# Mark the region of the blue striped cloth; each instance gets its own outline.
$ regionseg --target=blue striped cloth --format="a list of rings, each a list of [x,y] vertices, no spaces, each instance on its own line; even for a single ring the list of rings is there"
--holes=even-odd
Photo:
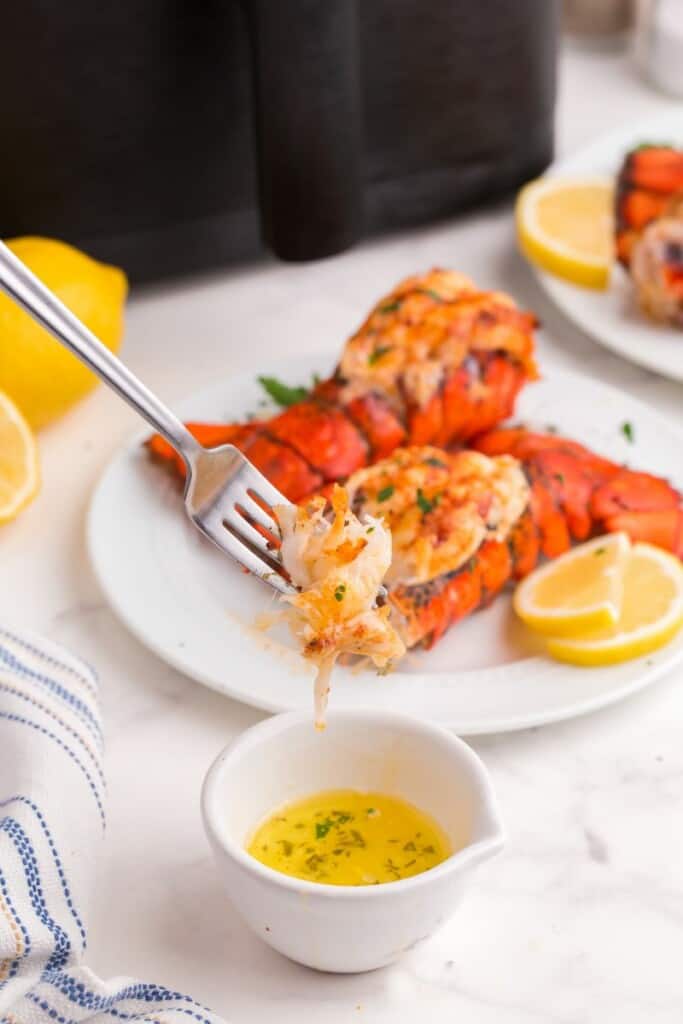
[[[10,1024],[134,1021],[173,1022],[188,1017],[204,1024],[217,1024],[219,1018],[188,996],[157,985],[121,978],[102,982],[82,963],[87,941],[85,919],[94,863],[105,834],[105,781],[102,769],[103,738],[95,672],[58,646],[41,639],[0,629],[0,1021]]]

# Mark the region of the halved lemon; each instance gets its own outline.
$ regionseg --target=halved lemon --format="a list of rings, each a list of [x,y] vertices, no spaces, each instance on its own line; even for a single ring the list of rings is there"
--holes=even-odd
[[[513,598],[514,610],[527,624],[537,631],[554,636],[580,636],[615,625],[619,619],[622,604],[624,571],[630,552],[630,541],[625,533],[614,533],[577,546],[555,560],[537,569],[518,585]]]
[[[548,177],[531,182],[522,189],[517,198],[515,215],[520,248],[530,261],[544,270],[582,286],[604,290],[608,285],[614,250],[613,182],[609,179],[595,178],[575,181]]]
[[[16,406],[4,393],[0,392],[0,523],[13,519],[32,499],[38,491],[40,482],[37,446],[30,428]]]
[[[648,654],[670,641],[683,625],[683,566],[678,558],[652,545],[639,543],[633,546],[627,560],[624,573],[622,606],[618,621],[612,626],[580,638],[553,638],[548,641],[548,649],[553,657],[578,665],[599,666],[612,664]]]

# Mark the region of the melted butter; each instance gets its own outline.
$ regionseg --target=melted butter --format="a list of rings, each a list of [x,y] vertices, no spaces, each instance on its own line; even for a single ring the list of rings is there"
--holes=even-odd
[[[309,881],[339,885],[370,885],[395,881],[424,872],[445,860],[452,852],[448,838],[434,819],[403,799],[376,793],[367,793],[350,790],[330,790],[313,795],[278,809],[258,827],[247,845],[247,851],[260,862],[280,872]]]

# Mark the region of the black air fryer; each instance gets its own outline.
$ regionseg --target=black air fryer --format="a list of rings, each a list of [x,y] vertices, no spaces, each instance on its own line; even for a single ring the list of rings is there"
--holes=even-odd
[[[0,236],[36,233],[59,237],[124,267],[134,280],[148,279],[255,257],[266,243],[282,259],[308,260],[340,251],[364,235],[444,218],[487,197],[510,191],[545,167],[552,155],[557,9],[555,0],[204,0],[119,0],[112,4],[93,4],[91,0],[26,0],[5,10],[0,38],[0,130],[4,148],[0,169]]]

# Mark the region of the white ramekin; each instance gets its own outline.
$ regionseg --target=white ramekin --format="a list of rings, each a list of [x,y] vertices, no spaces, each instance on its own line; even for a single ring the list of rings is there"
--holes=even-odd
[[[360,972],[386,965],[430,935],[455,911],[474,866],[501,850],[505,837],[490,779],[480,759],[464,742],[440,727],[399,714],[361,709],[330,714],[326,730],[317,732],[307,711],[277,715],[244,732],[217,757],[205,780],[201,801],[204,822],[220,876],[231,900],[253,930],[277,950],[296,961],[323,971]],[[435,868],[410,878],[376,886],[344,887],[309,882],[284,875],[261,864],[247,853],[244,846],[255,826],[280,805],[315,792],[334,788],[350,788],[399,795],[435,817],[449,836],[456,852]]]

